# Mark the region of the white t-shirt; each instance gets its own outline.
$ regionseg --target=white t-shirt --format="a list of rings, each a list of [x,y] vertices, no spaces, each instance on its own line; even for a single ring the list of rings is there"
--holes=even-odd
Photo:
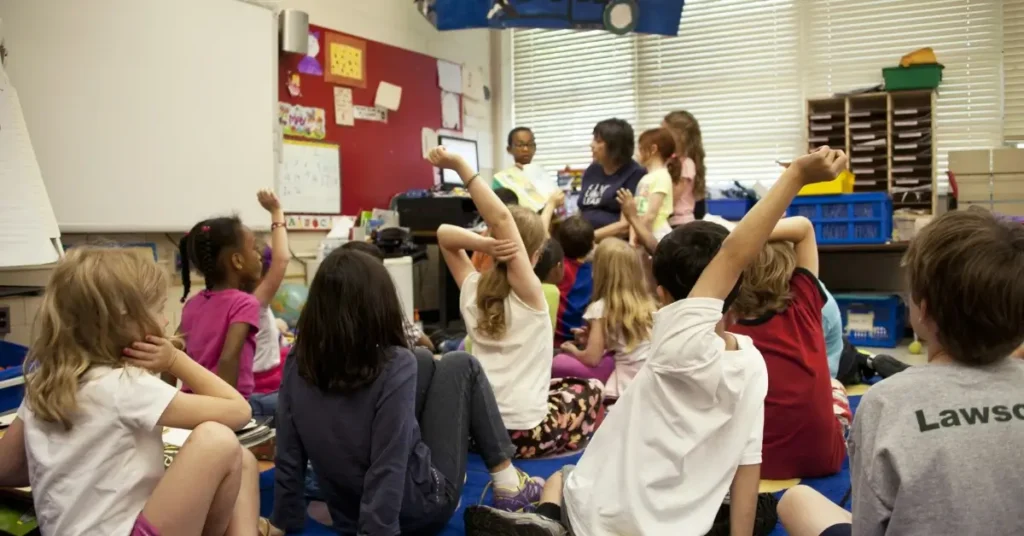
[[[460,310],[466,325],[468,336],[472,342],[473,353],[481,363],[493,388],[499,410],[507,430],[531,430],[544,421],[548,413],[547,401],[552,369],[554,336],[549,311],[531,308],[512,292],[505,301],[505,319],[508,329],[500,340],[492,339],[476,330],[479,311],[476,304],[477,292],[481,274],[475,273],[466,278],[462,286],[460,298]]]
[[[649,356],[644,366],[595,434],[577,466],[565,483],[565,505],[575,533],[580,536],[702,536],[709,531],[739,465],[760,464],[764,416],[764,401],[769,382],[763,358],[748,337],[735,335],[740,349],[726,352],[724,341],[714,331],[722,316],[723,301],[715,299],[688,299],[674,303],[656,313]]]
[[[614,337],[610,336],[608,326],[605,326],[606,347],[614,352],[615,368],[605,385],[605,395],[612,398],[619,397],[626,389],[640,370],[647,359],[650,348],[650,341],[644,341],[638,344],[633,348],[626,348],[623,342]],[[589,304],[583,316],[584,320],[589,321],[599,320],[604,317],[605,300],[601,299]]]
[[[164,473],[162,428],[157,422],[177,392],[175,388],[141,369],[115,369],[98,366],[85,374],[77,395],[79,407],[70,431],[65,431],[63,425],[40,420],[24,402],[18,410],[18,416],[24,423],[29,474],[36,514],[42,534],[69,536],[128,535],[141,511]]]
[[[261,308],[259,318],[259,329],[256,335],[256,347],[254,355],[253,372],[264,372],[273,369],[279,365],[281,361],[280,332],[270,306],[268,305]]]

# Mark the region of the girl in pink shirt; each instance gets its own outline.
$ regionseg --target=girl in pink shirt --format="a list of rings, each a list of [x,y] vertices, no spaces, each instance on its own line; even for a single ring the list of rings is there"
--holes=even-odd
[[[253,233],[237,216],[204,220],[196,224],[180,243],[182,281],[184,288],[183,302],[188,296],[191,287],[190,270],[193,266],[204,277],[206,289],[186,301],[183,311],[179,331],[186,341],[186,352],[198,363],[217,374],[248,400],[254,391],[253,363],[260,318],[260,301],[251,293],[258,287],[262,274],[262,256]],[[275,221],[274,228],[284,225]]]
[[[702,137],[699,124],[693,115],[685,111],[675,111],[666,115],[661,126],[671,130],[678,140],[676,155],[682,162],[681,180],[676,182],[673,189],[674,201],[674,211],[669,223],[673,228],[696,219],[702,219],[706,212],[705,193],[705,177],[706,169],[704,163],[705,154],[702,143]]]

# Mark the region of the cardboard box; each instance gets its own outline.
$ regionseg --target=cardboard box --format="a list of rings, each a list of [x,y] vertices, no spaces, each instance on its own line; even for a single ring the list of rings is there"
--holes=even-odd
[[[960,175],[981,174],[988,174],[991,170],[991,150],[969,150],[967,151],[958,151],[950,152],[948,164],[950,170],[956,175],[958,180]]]

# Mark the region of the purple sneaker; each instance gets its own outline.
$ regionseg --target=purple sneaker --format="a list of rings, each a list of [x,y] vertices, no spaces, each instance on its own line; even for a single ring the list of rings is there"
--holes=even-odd
[[[538,477],[531,477],[521,470],[517,468],[519,479],[518,489],[511,489],[494,486],[493,491],[493,502],[494,508],[509,512],[534,512],[536,503],[540,500],[545,481]]]

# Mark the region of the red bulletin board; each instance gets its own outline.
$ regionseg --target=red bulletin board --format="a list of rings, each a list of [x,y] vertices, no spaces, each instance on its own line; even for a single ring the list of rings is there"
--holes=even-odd
[[[403,88],[398,112],[388,112],[388,123],[357,120],[352,127],[335,125],[333,84],[325,82],[324,76],[301,74],[301,94],[295,98],[288,92],[287,81],[290,73],[299,73],[298,65],[304,55],[281,53],[279,80],[279,98],[282,102],[325,109],[326,136],[322,141],[288,136],[287,139],[339,144],[341,155],[342,213],[348,215],[376,208],[388,208],[392,196],[410,189],[425,189],[434,186],[433,167],[422,158],[421,132],[424,127],[437,131],[442,126],[441,91],[438,85],[437,59],[417,53],[365,39],[366,45],[366,89],[353,87],[353,103],[357,106],[373,106],[379,82],[385,81]],[[324,66],[324,38],[326,32],[348,35],[310,24],[310,33],[319,32],[320,51],[316,59]]]

